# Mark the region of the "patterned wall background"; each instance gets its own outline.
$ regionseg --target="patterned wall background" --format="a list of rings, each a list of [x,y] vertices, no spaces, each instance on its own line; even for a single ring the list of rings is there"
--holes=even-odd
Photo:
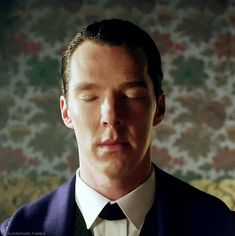
[[[70,178],[79,164],[74,134],[62,124],[59,111],[60,79],[59,69],[62,51],[75,33],[88,23],[101,18],[122,18],[131,20],[148,31],[159,46],[163,59],[163,66],[165,78],[164,84],[167,106],[165,120],[156,130],[153,139],[152,157],[154,162],[167,171],[182,179],[223,199],[231,209],[235,209],[235,48],[235,1],[223,0],[129,0],[49,0],[6,0],[0,2],[0,221],[9,216],[18,206],[35,199],[42,194],[49,191]]]

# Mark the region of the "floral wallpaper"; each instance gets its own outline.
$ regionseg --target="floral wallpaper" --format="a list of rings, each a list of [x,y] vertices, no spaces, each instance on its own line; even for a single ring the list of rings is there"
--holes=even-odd
[[[131,20],[149,32],[159,47],[163,60],[164,81],[163,85],[166,96],[166,111],[165,120],[157,127],[153,136],[152,149],[152,160],[165,170],[191,184],[223,199],[231,209],[235,209],[235,48],[235,0],[222,0],[150,0],[146,1],[134,0],[129,1],[119,0],[115,1],[107,0],[3,0],[0,4],[0,166],[0,221],[9,216],[21,205],[31,201],[69,179],[78,167],[78,155],[73,132],[65,128],[61,121],[59,109],[60,83],[60,61],[63,50],[75,33],[89,23],[104,18],[121,18]]]

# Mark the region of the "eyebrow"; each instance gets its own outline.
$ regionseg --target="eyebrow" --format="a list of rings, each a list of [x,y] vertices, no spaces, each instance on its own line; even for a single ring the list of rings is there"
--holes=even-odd
[[[141,80],[135,80],[137,81],[132,81],[123,83],[120,85],[120,89],[123,90],[125,90],[133,88],[147,88],[146,82]],[[97,89],[100,88],[98,84],[94,83],[84,82],[77,84],[74,89],[75,92],[88,91],[93,89]]]
[[[97,84],[93,83],[86,82],[82,82],[78,84],[77,84],[74,89],[75,92],[78,92],[91,90],[99,87]]]
[[[137,81],[132,81],[121,84],[120,88],[121,86],[121,90],[122,89],[124,90],[134,88],[147,88],[146,82],[142,80],[135,80]]]

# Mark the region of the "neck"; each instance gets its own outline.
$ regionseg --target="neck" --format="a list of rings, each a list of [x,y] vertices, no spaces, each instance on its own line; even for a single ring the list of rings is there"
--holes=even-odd
[[[80,176],[82,180],[95,190],[107,198],[113,201],[117,200],[124,196],[139,186],[146,181],[151,174],[151,163],[150,161],[146,162],[146,160],[144,163],[140,163],[140,164],[139,168],[136,168],[133,172],[128,175],[119,177],[116,177],[110,176],[102,172],[98,174],[94,174],[90,175],[86,174],[80,166]],[[94,172],[89,172],[92,173],[96,173]]]

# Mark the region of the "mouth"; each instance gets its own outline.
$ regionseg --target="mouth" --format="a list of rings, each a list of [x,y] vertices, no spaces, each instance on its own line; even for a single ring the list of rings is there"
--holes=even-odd
[[[98,148],[103,151],[110,152],[120,151],[121,150],[127,146],[129,144],[126,142],[121,141],[117,140],[114,140],[108,139],[98,144]]]

